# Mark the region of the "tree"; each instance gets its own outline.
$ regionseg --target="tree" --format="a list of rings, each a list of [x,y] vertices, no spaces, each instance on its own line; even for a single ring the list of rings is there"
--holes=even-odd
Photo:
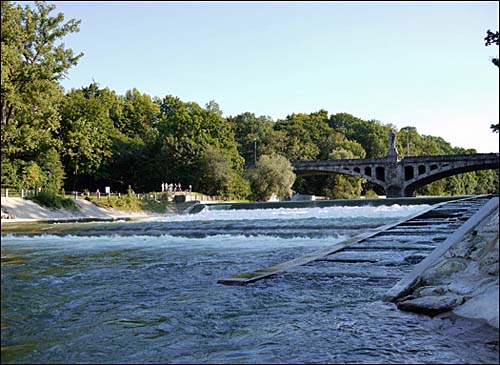
[[[286,143],[286,132],[282,131],[274,131],[275,124],[271,118],[266,116],[256,117],[254,113],[246,112],[233,117],[229,117],[228,120],[233,126],[235,133],[235,138],[238,144],[238,152],[245,160],[246,166],[250,166],[255,164],[258,157],[265,154],[271,154],[281,152],[284,150]]]
[[[35,181],[34,176],[38,174],[34,166],[39,166],[35,161],[41,161],[48,152],[54,162],[53,150],[60,151],[61,145],[57,137],[60,124],[58,105],[63,97],[63,89],[58,83],[72,66],[76,65],[82,53],[75,55],[71,49],[66,49],[63,43],[56,45],[66,35],[79,31],[79,21],[73,20],[64,23],[64,16],[61,12],[53,17],[50,13],[55,9],[55,5],[47,5],[42,2],[35,2],[35,8],[16,6],[7,1],[1,1],[1,118],[2,180],[13,171],[20,175],[18,181],[28,176],[30,181]],[[11,161],[4,171],[3,160]],[[48,181],[48,176],[41,176],[40,181]],[[51,178],[59,178],[62,174],[55,174]],[[54,187],[62,182],[55,181]]]
[[[60,158],[59,154],[55,148],[51,148],[45,153],[39,157],[39,164],[42,171],[43,177],[42,186],[46,192],[46,190],[51,191],[55,193],[59,192],[62,187],[65,176],[64,168]]]
[[[99,170],[107,158],[112,155],[111,148],[111,141],[110,136],[113,130],[113,124],[109,117],[109,105],[94,91],[90,92],[88,88],[80,90],[72,90],[66,97],[62,106],[61,111],[62,118],[61,135],[63,141],[64,157],[65,165],[72,181],[75,184],[81,176],[85,175],[96,174]]]
[[[365,183],[365,179],[361,179],[356,177],[343,175],[344,174],[335,174],[328,177],[322,193],[329,198],[334,199],[344,199],[361,197],[360,196],[363,189],[362,185]],[[339,143],[337,148],[329,154],[329,159],[348,159],[365,158],[366,153],[362,146],[358,143],[354,141],[349,141],[347,140]]]
[[[249,182],[246,180],[232,168],[231,160],[224,152],[208,145],[201,157],[201,170],[203,174],[203,189],[205,193],[212,195],[243,198],[249,195],[250,191]]]
[[[233,125],[222,117],[222,112],[214,101],[210,102],[205,109],[193,102],[183,102],[178,97],[167,96],[159,101],[160,113],[160,119],[158,125],[159,136],[158,143],[161,149],[161,159],[160,166],[156,173],[161,175],[165,179],[178,182],[185,186],[189,184],[196,190],[205,193],[205,178],[210,178],[211,182],[219,180],[207,170],[207,166],[214,164],[222,167],[227,166],[231,172],[229,180],[225,180],[224,184],[231,182],[228,186],[216,188],[225,190],[229,194],[239,195],[244,189],[239,189],[246,184],[242,177],[244,160],[238,153],[237,144],[235,140]],[[212,183],[210,189],[215,189]]]
[[[285,156],[291,160],[303,160],[326,159],[329,153],[334,146],[338,137],[334,130],[328,124],[328,113],[325,109],[320,111],[308,114],[301,113],[288,115],[285,120],[278,120],[275,126],[275,130],[286,132],[286,137],[287,144],[284,153]]]
[[[376,120],[366,121],[346,113],[339,113],[330,116],[328,123],[334,130],[344,134],[347,139],[358,142],[365,149],[367,158],[378,157],[385,157],[388,149],[388,138],[390,127]]]
[[[485,42],[485,46],[495,45],[499,46],[499,31],[493,32],[491,30],[487,30],[487,36],[484,38]],[[492,58],[492,63],[498,67],[500,67],[499,61],[498,57],[496,58]]]
[[[1,103],[2,125],[9,125],[21,109],[29,106],[33,107],[33,102],[47,108],[47,97],[53,93],[54,82],[63,78],[69,69],[76,64],[78,60],[83,54],[74,55],[72,49],[65,49],[64,44],[55,47],[55,42],[70,33],[77,32],[80,21],[71,20],[63,25],[64,15],[60,13],[53,17],[48,14],[55,9],[55,5],[47,5],[42,2],[34,2],[37,9],[33,10],[27,6],[23,9],[19,6],[15,7],[8,1],[2,1],[1,5],[2,79],[1,93],[2,99]],[[44,93],[51,91],[49,95]]]
[[[485,46],[495,45],[499,46],[499,31],[493,32],[491,30],[487,30],[487,36],[484,38],[485,42]],[[500,127],[500,123],[496,123],[498,124],[493,124],[489,127],[491,128],[493,132],[499,133]],[[500,67],[499,60],[498,56],[497,58],[493,58],[491,59],[492,63],[498,67]]]
[[[295,180],[295,175],[291,164],[289,160],[283,156],[275,154],[273,155],[263,155],[258,161],[255,167],[249,170],[249,175],[255,195],[256,199],[261,201],[269,199],[274,193],[281,199],[290,196],[292,192],[291,188]]]

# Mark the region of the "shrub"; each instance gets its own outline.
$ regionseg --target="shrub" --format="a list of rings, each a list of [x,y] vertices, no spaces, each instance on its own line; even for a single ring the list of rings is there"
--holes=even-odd
[[[31,200],[40,205],[51,208],[61,208],[74,209],[78,209],[78,205],[70,198],[64,198],[57,194],[51,191],[43,191],[38,194],[34,196],[28,197],[25,199]]]
[[[266,200],[275,193],[280,199],[291,195],[291,188],[295,180],[295,175],[291,164],[288,159],[280,155],[275,154],[271,155],[262,155],[255,167],[249,170],[249,176],[252,184],[253,190],[257,200]]]

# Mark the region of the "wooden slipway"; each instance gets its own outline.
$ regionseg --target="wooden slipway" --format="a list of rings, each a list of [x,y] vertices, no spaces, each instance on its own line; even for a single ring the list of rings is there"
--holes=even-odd
[[[347,258],[336,258],[335,254],[347,250],[356,250],[369,249],[386,250],[390,253],[394,249],[404,250],[410,248],[398,244],[404,237],[413,236],[418,236],[422,238],[420,253],[426,256],[432,250],[436,251],[447,238],[471,230],[476,219],[470,218],[475,214],[490,200],[491,196],[482,195],[444,202],[432,206],[398,222],[386,225],[353,237],[312,253],[271,267],[243,273],[224,279],[219,279],[217,283],[227,285],[245,285],[307,264],[312,265],[315,261],[342,262],[374,262],[378,260],[366,259],[354,260]],[[400,285],[406,286],[406,282]]]

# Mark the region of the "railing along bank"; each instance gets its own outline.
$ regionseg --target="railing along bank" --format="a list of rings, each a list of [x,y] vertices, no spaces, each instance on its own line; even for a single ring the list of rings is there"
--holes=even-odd
[[[195,192],[171,192],[167,193],[153,192],[148,193],[133,193],[138,199],[145,200],[153,200],[158,201],[166,199],[169,201],[175,201],[177,197],[181,197],[184,202],[197,200],[203,203],[218,202],[224,202],[228,200],[226,197],[216,196],[211,196]],[[119,198],[128,194],[126,193],[112,192],[108,193],[104,193],[84,191],[68,191],[62,190],[60,195],[64,197],[71,197],[74,199],[84,199],[88,197],[98,198],[115,197]],[[1,197],[13,197],[22,198],[35,196],[42,191],[35,189],[25,189],[3,188],[1,190]]]

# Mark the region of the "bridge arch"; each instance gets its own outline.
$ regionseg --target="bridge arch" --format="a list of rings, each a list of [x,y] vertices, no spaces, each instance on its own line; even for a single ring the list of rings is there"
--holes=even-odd
[[[431,183],[442,179],[448,177],[468,172],[491,169],[499,169],[498,163],[474,164],[468,165],[464,163],[459,166],[447,164],[444,164],[440,167],[432,168],[434,165],[426,172],[420,175],[415,176],[407,181],[405,181],[404,189],[404,196],[415,196],[416,190]]]
[[[381,179],[377,179],[377,176],[373,176],[373,171],[377,172],[377,167],[373,168],[371,166],[367,166],[371,175],[365,174],[365,167],[356,167],[347,169],[345,168],[332,167],[328,168],[322,168],[318,167],[313,169],[308,170],[304,169],[295,169],[294,173],[298,176],[303,176],[326,175],[340,174],[344,175],[357,177],[365,179],[381,187],[385,190],[386,186],[385,182]]]

